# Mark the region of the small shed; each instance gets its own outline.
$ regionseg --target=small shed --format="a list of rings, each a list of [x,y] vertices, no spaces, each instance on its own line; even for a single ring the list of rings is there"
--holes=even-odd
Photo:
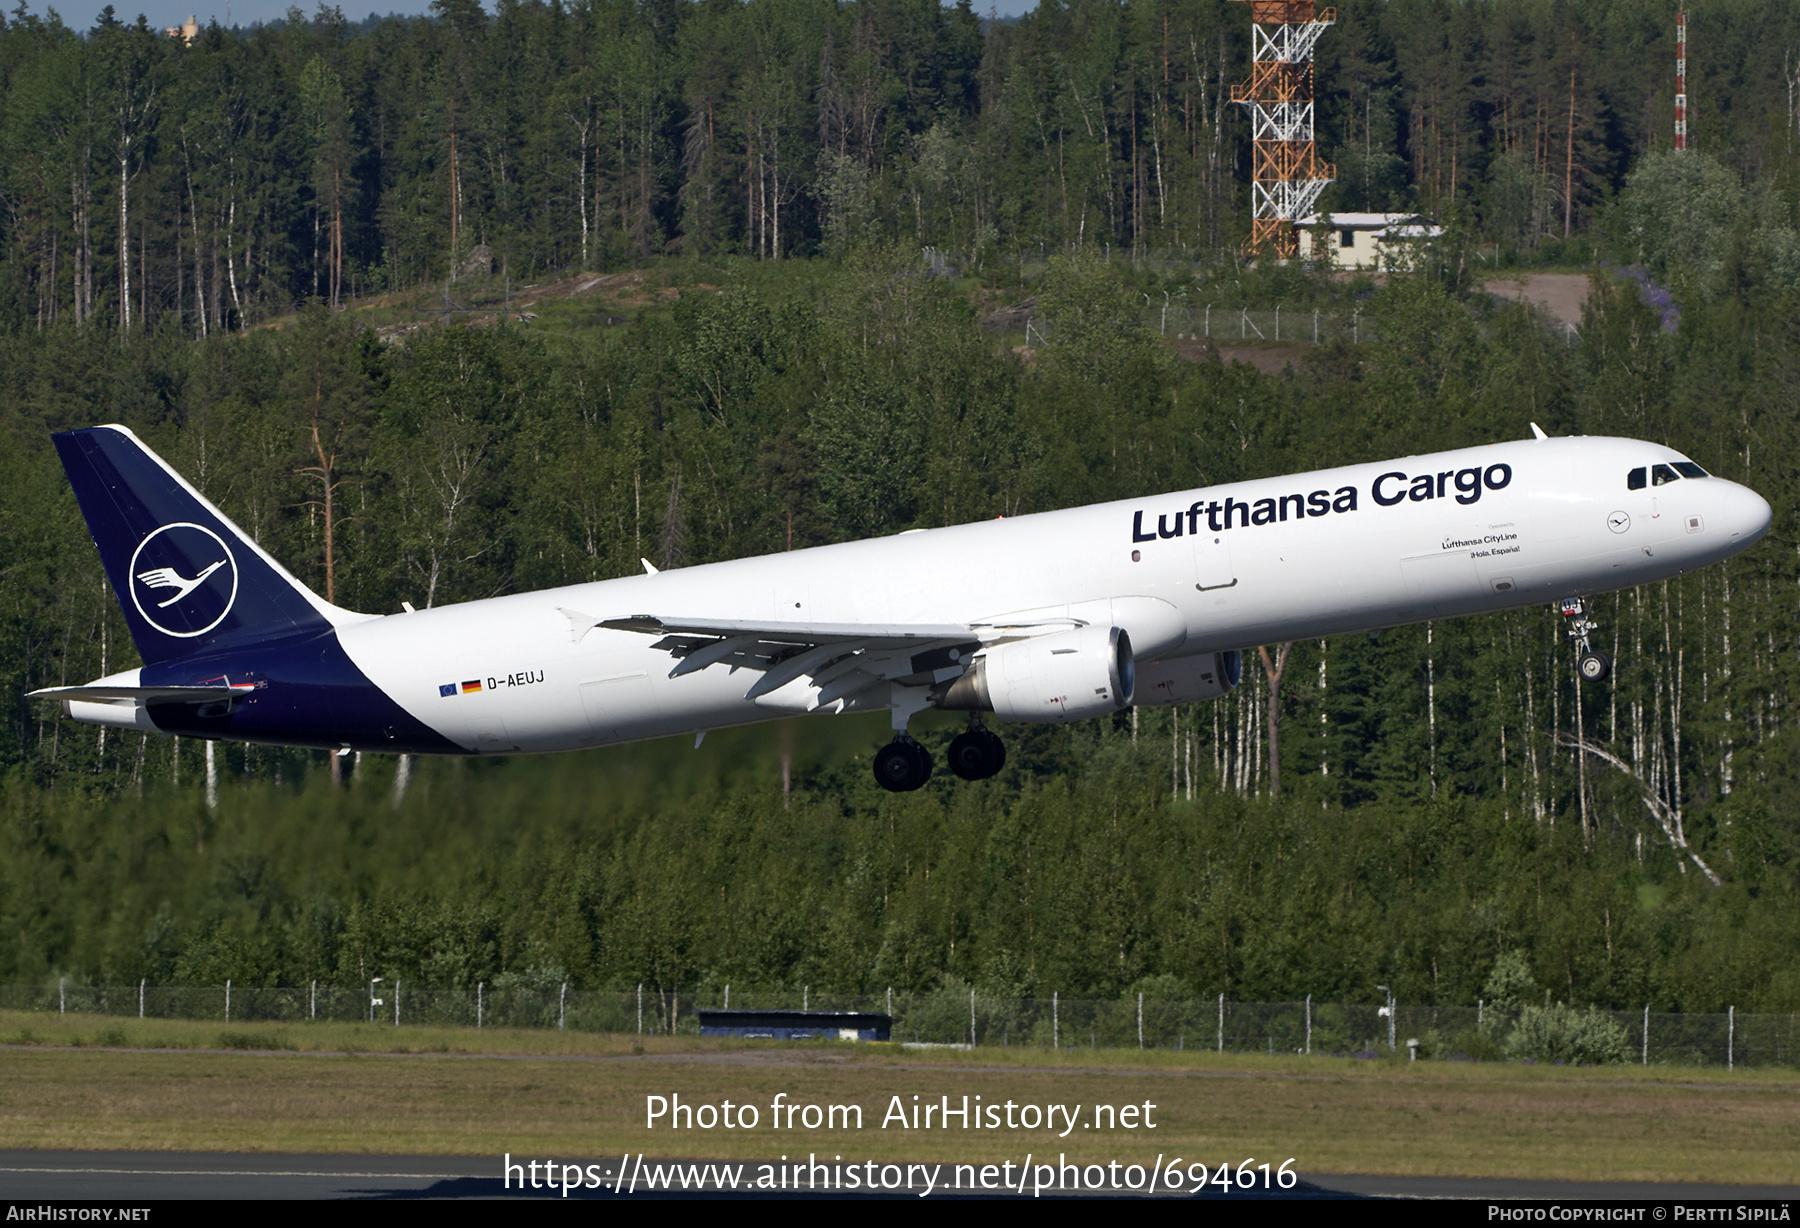
[[[702,1009],[698,1011],[701,1036],[731,1036],[749,1038],[793,1040],[814,1039],[889,1041],[891,1033],[892,1017],[884,1013],[774,1010],[730,1010]]]
[[[1312,214],[1298,222],[1300,258],[1348,269],[1373,269],[1392,265],[1400,252],[1421,241],[1435,239],[1443,234],[1442,227],[1424,215],[1411,213],[1358,213]]]

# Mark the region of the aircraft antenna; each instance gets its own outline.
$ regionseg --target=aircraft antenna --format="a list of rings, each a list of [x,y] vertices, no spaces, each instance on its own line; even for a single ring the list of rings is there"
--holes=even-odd
[[[1319,195],[1335,176],[1335,167],[1317,160],[1314,136],[1314,46],[1325,29],[1336,22],[1334,8],[1317,9],[1316,0],[1244,0],[1252,11],[1253,69],[1251,80],[1233,87],[1232,102],[1246,106],[1253,121],[1253,215],[1248,251],[1253,255],[1269,248],[1278,259],[1292,259],[1298,252],[1297,223],[1310,214]]]
[[[1686,77],[1687,73],[1687,10],[1683,7],[1678,10],[1676,21],[1676,84],[1674,125],[1675,129],[1675,149],[1684,151],[1688,146],[1687,101]]]

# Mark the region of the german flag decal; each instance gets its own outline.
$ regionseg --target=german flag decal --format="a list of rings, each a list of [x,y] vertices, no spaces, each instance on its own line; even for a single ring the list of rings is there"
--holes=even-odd
[[[462,693],[466,694],[481,691],[483,686],[479,680],[463,681],[460,688]]]

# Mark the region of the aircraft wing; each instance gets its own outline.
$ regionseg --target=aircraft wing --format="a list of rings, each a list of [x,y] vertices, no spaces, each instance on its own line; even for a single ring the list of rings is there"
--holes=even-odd
[[[960,675],[987,635],[969,624],[840,624],[691,619],[646,615],[597,620],[564,608],[577,638],[594,627],[659,636],[655,646],[676,658],[669,676],[675,678],[719,664],[756,671],[762,676],[750,685],[745,697],[754,701],[805,677],[818,692],[812,701],[815,708],[827,707],[886,681],[922,686]]]
[[[799,645],[820,645],[828,643],[878,643],[900,646],[941,639],[979,640],[977,632],[967,624],[844,624],[695,620],[642,615],[598,621],[595,625],[611,629],[648,633],[724,637],[755,636],[760,643]]]

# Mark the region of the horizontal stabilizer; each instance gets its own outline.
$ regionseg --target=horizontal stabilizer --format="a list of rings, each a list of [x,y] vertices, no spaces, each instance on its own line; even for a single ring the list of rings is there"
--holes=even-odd
[[[221,684],[202,685],[130,686],[93,685],[44,688],[28,693],[28,697],[87,702],[185,703],[200,704],[229,700],[255,690],[254,684],[233,685]]]

